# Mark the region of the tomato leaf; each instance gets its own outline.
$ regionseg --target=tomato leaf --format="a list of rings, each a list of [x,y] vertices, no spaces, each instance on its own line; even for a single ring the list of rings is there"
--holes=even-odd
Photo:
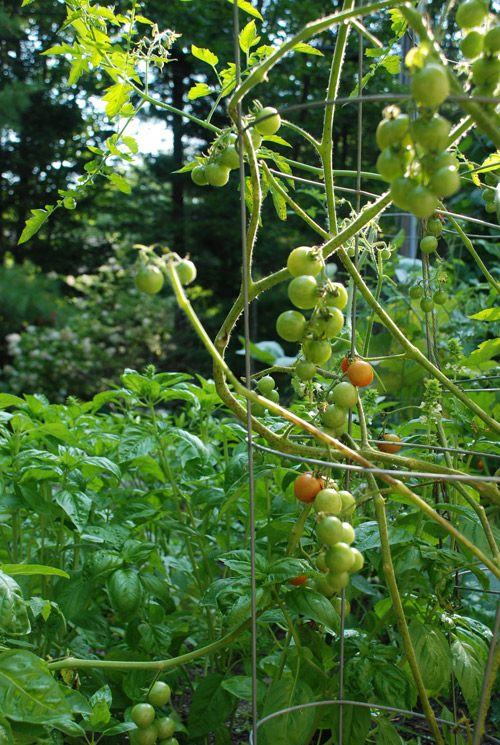
[[[311,727],[314,720],[315,712],[315,707],[310,707],[282,713],[267,722],[259,728],[259,744],[264,745],[302,745],[305,735]],[[299,706],[314,701],[314,695],[308,684],[301,680],[285,678],[273,683],[268,690],[262,711],[262,718],[275,712],[279,712],[293,706]]]
[[[191,49],[192,55],[197,58],[213,67],[217,65],[219,61],[218,57],[208,49],[204,48],[200,48],[192,44]]]
[[[287,606],[291,610],[307,619],[313,620],[325,627],[332,633],[338,634],[340,630],[340,620],[339,616],[328,599],[314,590],[307,588],[299,587],[287,595]]]
[[[468,360],[471,365],[479,365],[484,362],[487,362],[498,354],[500,350],[500,337],[495,339],[489,339],[479,345],[477,349],[473,351]]]
[[[221,687],[223,688],[238,698],[248,701],[252,701],[253,696],[252,689],[252,680],[251,676],[247,676],[239,675],[226,679],[221,682]],[[266,687],[261,681],[257,680],[257,700],[261,702],[264,698],[266,693]]]
[[[309,54],[320,56],[324,56],[322,52],[318,49],[310,44],[306,43],[298,43],[292,47],[293,51]]]
[[[256,26],[254,21],[250,21],[245,27],[242,31],[239,38],[240,46],[243,52],[247,53],[251,47],[258,43],[261,37],[257,36]]]
[[[54,211],[55,207],[51,205],[46,205],[45,209],[32,209],[31,212],[33,216],[27,219],[26,223],[18,242],[19,245],[29,240],[33,235],[37,233],[40,228],[50,215]]]
[[[246,0],[237,0],[237,4],[240,9],[257,18],[263,22],[263,19],[259,11],[252,6],[251,3]],[[226,0],[232,4],[234,4],[234,0]]]

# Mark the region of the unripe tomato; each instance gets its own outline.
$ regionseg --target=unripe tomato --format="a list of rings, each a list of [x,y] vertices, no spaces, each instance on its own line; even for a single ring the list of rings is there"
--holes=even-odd
[[[324,482],[322,479],[318,478],[311,472],[304,472],[296,480],[294,484],[294,494],[298,500],[306,503],[313,502],[316,496],[324,487]]]
[[[434,302],[431,296],[426,296],[421,299],[420,303],[420,307],[422,311],[426,313],[431,312],[434,308]]]
[[[328,315],[325,317],[319,317],[313,322],[312,330],[316,337],[330,339],[338,335],[344,324],[344,315],[340,309],[333,307],[328,307]]]
[[[355,531],[353,527],[350,523],[344,521],[342,524],[342,536],[340,540],[345,544],[350,545],[354,542],[355,538]]]
[[[302,345],[302,350],[306,360],[317,365],[322,365],[330,358],[332,350],[331,351],[331,346],[328,341],[306,340]]]
[[[410,195],[414,187],[413,182],[407,178],[398,178],[391,182],[390,191],[391,200],[399,209],[408,210],[411,204]]]
[[[384,180],[390,183],[396,179],[404,176],[408,163],[408,159],[404,158],[392,148],[386,148],[379,155],[376,162],[376,168],[378,172]]]
[[[164,276],[160,269],[154,265],[149,264],[140,269],[135,279],[136,287],[142,292],[149,294],[157,294],[162,289],[164,282]]]
[[[445,100],[449,93],[449,82],[447,73],[444,67],[439,64],[431,62],[427,64],[418,71],[412,76],[410,85],[411,93],[413,97],[419,105],[430,107],[434,107],[438,106]]]
[[[472,79],[476,86],[495,86],[500,77],[500,61],[498,58],[482,56],[472,64]]]
[[[465,0],[458,8],[456,16],[456,22],[459,28],[472,28],[482,24],[487,15],[487,6],[480,0]]]
[[[318,539],[323,545],[331,547],[340,541],[343,533],[342,522],[336,517],[332,515],[327,515],[318,522],[316,526],[316,532]],[[326,554],[325,556],[325,562],[326,560]]]
[[[327,576],[315,579],[314,583],[314,587],[316,591],[320,593],[326,597],[331,597],[336,591],[329,583],[327,580],[328,574]]]
[[[482,33],[478,31],[470,31],[461,41],[459,46],[462,53],[467,59],[474,59],[480,55],[486,42],[486,40]]]
[[[340,597],[334,597],[331,601],[332,605],[340,617],[342,611],[342,601]],[[344,618],[350,614],[351,610],[351,605],[349,600],[345,597],[344,604]]]
[[[346,420],[346,409],[336,404],[328,407],[326,411],[321,414],[321,419],[325,426],[333,428],[337,428],[342,426]]]
[[[400,143],[408,132],[409,120],[408,115],[403,113],[395,117],[381,119],[377,127],[376,134],[376,141],[379,148],[383,150],[391,146]]]
[[[260,393],[264,396],[268,396],[275,387],[275,383],[274,378],[270,375],[266,375],[260,379],[257,384],[257,387]]]
[[[340,310],[343,310],[347,304],[348,300],[348,294],[344,284],[337,282],[332,282],[330,286],[327,288],[327,292],[325,298],[326,305],[330,308],[336,308]]]
[[[430,217],[435,211],[438,205],[438,199],[435,194],[426,187],[422,185],[416,185],[407,193],[408,203],[408,207],[414,216],[421,218]]]
[[[160,719],[155,721],[155,725],[157,729],[158,733],[158,737],[162,739],[166,739],[172,737],[175,730],[175,721],[170,717],[163,717]]]
[[[302,275],[293,279],[288,286],[288,295],[293,305],[301,309],[311,309],[316,305],[318,298],[318,292],[317,283],[315,277],[311,275]]]
[[[497,54],[500,50],[500,25],[497,25],[488,31],[484,38],[484,48],[488,53],[493,54]],[[473,33],[479,33],[477,32],[470,32]]]
[[[414,120],[410,126],[410,130],[413,141],[424,149],[431,152],[440,152],[445,149],[447,144],[451,127],[451,123],[443,117],[436,114],[432,118],[420,117]]]
[[[451,165],[439,169],[432,174],[429,183],[429,188],[438,196],[443,197],[447,197],[452,195],[458,191],[460,187],[460,178],[458,170],[455,166]]]
[[[418,299],[422,297],[424,292],[423,287],[420,285],[415,285],[410,288],[409,293],[411,298],[414,299]]]
[[[152,705],[148,703],[137,703],[131,710],[131,717],[133,722],[140,728],[148,728],[153,723],[155,716],[155,711]]]
[[[343,542],[339,542],[327,549],[325,560],[327,566],[331,572],[336,573],[348,572],[354,562],[354,556],[350,547],[350,546]]]
[[[295,586],[299,586],[304,584],[308,578],[308,575],[297,575],[299,576],[293,578],[289,580],[289,583]]]
[[[349,491],[345,490],[340,490],[339,494],[342,500],[342,510],[343,514],[347,515],[351,515],[354,511],[356,507],[356,501],[353,495]]]
[[[439,237],[442,233],[443,229],[443,225],[441,221],[438,217],[433,217],[428,220],[427,227],[427,233],[436,237]]]
[[[419,244],[420,250],[424,253],[430,253],[434,252],[437,248],[438,243],[437,238],[433,236],[428,235],[421,239]]]
[[[317,276],[324,267],[324,259],[319,249],[312,247],[301,246],[294,249],[290,254],[287,261],[287,267],[293,277],[298,277],[304,275]]]
[[[302,381],[307,381],[312,380],[315,376],[317,371],[315,364],[306,360],[298,362],[295,367],[294,371],[296,376]]]
[[[263,117],[269,117],[255,123],[255,129],[262,135],[266,136],[274,134],[277,132],[281,125],[281,120],[280,116],[277,112],[277,109],[273,107],[266,107],[256,114],[256,118],[259,119]]]
[[[290,311],[285,311],[278,316],[276,323],[276,329],[279,336],[286,341],[293,342],[301,341],[305,334],[306,330],[306,318],[299,311],[289,310]]]
[[[267,396],[269,400],[275,403],[279,403],[279,392],[276,390],[271,390]]]
[[[401,449],[401,438],[397,434],[393,433],[384,434],[385,443],[379,443],[377,446],[380,451],[392,454],[398,453]]]
[[[356,548],[351,546],[351,551],[354,557],[354,561],[349,571],[350,574],[360,572],[364,565],[364,558],[361,552]]]
[[[345,408],[350,408],[358,403],[358,392],[356,387],[351,383],[347,381],[342,381],[332,389],[329,399],[333,402]]]
[[[158,736],[157,729],[155,725],[151,725],[146,728],[139,728],[136,730],[132,730],[130,734],[131,743],[134,745],[153,745],[157,742]]]
[[[194,168],[191,172],[191,178],[193,182],[197,185],[201,186],[208,185],[208,182],[206,174],[206,170],[204,165],[199,165]]]
[[[440,305],[444,305],[447,301],[448,297],[447,293],[443,290],[437,290],[433,295],[433,299],[434,303]]]
[[[229,181],[230,169],[220,163],[215,162],[207,165],[205,170],[208,183],[213,186],[220,187],[224,186]]]
[[[347,376],[353,385],[357,387],[365,387],[371,384],[374,376],[373,369],[369,363],[362,360],[356,360],[348,367]]]
[[[176,265],[175,268],[180,281],[182,285],[187,285],[194,281],[197,275],[196,265],[189,259],[184,259]]]
[[[223,149],[218,158],[218,162],[227,168],[233,170],[239,168],[240,160],[238,151],[234,145],[231,145]]]
[[[326,564],[325,561],[325,553],[327,552],[322,551],[316,558],[316,565],[318,570],[322,572],[326,572],[327,570]]]
[[[329,585],[337,592],[347,585],[349,581],[350,577],[348,571],[338,572],[334,572],[330,571],[326,576],[326,580]]]
[[[161,707],[167,704],[171,696],[171,690],[169,685],[162,681],[156,681],[151,688],[147,697],[150,704],[155,707]]]
[[[317,513],[322,512],[335,514],[341,511],[342,507],[342,499],[336,490],[329,488],[323,488],[317,495],[314,502],[314,509]]]

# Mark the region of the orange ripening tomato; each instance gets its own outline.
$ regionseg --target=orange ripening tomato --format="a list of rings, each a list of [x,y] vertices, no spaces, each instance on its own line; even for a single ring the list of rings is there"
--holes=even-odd
[[[289,583],[295,586],[299,586],[303,584],[304,584],[308,577],[308,575],[299,575],[289,580]]]
[[[324,481],[314,476],[313,472],[304,472],[296,480],[294,486],[294,493],[298,500],[306,503],[313,502],[316,496],[324,487]]]
[[[347,376],[353,385],[357,387],[365,387],[371,384],[374,376],[373,369],[369,363],[362,360],[356,360],[347,368]]]
[[[349,365],[349,361],[348,357],[344,357],[342,360],[341,365],[342,372],[345,373],[347,372]]]
[[[401,448],[401,439],[398,435],[393,433],[384,434],[385,443],[379,443],[377,446],[380,451],[392,454],[398,453]]]

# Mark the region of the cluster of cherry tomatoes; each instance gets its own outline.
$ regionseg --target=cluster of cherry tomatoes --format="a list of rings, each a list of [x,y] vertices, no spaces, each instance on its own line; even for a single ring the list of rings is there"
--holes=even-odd
[[[302,380],[311,380],[316,374],[316,366],[327,362],[332,353],[330,340],[339,334],[344,324],[343,310],[347,304],[348,298],[346,289],[341,283],[333,282],[326,278],[324,282],[318,282],[317,277],[322,271],[325,265],[321,250],[317,247],[299,246],[290,253],[287,262],[287,267],[293,278],[288,287],[288,297],[297,310],[287,310],[280,314],[276,323],[276,329],[279,336],[287,342],[300,342],[303,358],[296,366],[296,374]],[[302,310],[313,310],[310,318],[306,319]]]
[[[337,489],[337,485],[326,486],[324,479],[310,472],[304,472],[296,480],[294,486],[294,494],[300,501],[313,504],[316,515],[316,533],[321,549],[316,559],[316,566],[323,575],[315,579],[313,585],[316,590],[327,596],[335,594],[348,584],[351,575],[360,571],[364,564],[363,555],[351,545],[355,539],[355,531],[351,524],[342,518],[352,515],[356,505],[354,497],[349,491]],[[306,574],[291,580],[291,584],[303,584],[307,578]]]
[[[167,683],[156,681],[151,688],[147,696],[147,702],[137,704],[131,708],[131,718],[137,728],[130,731],[130,739],[131,745],[179,745],[178,740],[173,736],[176,728],[176,722],[169,716],[157,717],[155,707],[160,708],[164,706],[170,701],[171,691]]]
[[[213,143],[206,157],[198,158],[191,170],[191,177],[194,183],[200,186],[208,185],[222,187],[228,182],[231,170],[238,169],[240,164],[240,160],[238,148],[238,135],[233,131],[228,130]],[[275,107],[264,107],[257,101],[253,112],[243,123],[244,127],[251,125],[249,132],[254,150],[258,150],[261,146],[263,137],[275,134],[281,126],[281,119]]]
[[[425,288],[420,282],[411,287],[409,292],[411,299],[420,299],[420,309],[424,312],[430,312],[434,309],[435,305],[444,305],[448,299],[448,295],[443,289],[440,282],[431,296],[430,286],[427,284]],[[434,216],[426,223],[426,234],[420,241],[419,247],[423,254],[431,254],[436,251],[438,244],[438,239],[441,234],[444,226],[438,216]]]
[[[472,62],[470,68],[471,80],[475,87],[473,92],[477,96],[495,96],[500,80],[500,61],[498,57],[500,53],[500,25],[496,24],[488,12],[488,4],[482,0],[466,0],[458,8],[456,16],[456,22],[459,27],[467,32],[460,43],[460,49],[464,57]]]
[[[143,263],[140,267],[136,275],[135,280],[136,287],[142,292],[152,295],[159,293],[163,287],[164,283],[164,275],[162,271],[156,264],[148,263]],[[185,258],[175,263],[175,268],[181,284],[186,285],[194,281],[197,275],[196,265],[190,259]]]

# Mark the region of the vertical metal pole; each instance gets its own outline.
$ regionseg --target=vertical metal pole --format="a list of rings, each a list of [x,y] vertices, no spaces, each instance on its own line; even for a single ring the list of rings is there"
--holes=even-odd
[[[255,539],[255,505],[254,494],[253,461],[252,426],[251,417],[251,401],[247,402],[247,432],[248,454],[250,536],[251,550],[251,651],[252,683],[252,717],[253,745],[257,745],[258,740],[257,725],[258,720],[257,703],[257,642],[256,605],[256,585],[255,558],[256,554]],[[248,295],[248,269],[246,237],[245,176],[243,156],[242,117],[241,101],[237,108],[237,120],[240,161],[239,166],[240,194],[241,241],[244,306],[245,365],[246,387],[251,388],[250,326],[250,317]],[[240,86],[240,58],[238,6],[234,1],[233,10],[234,56],[236,71],[236,88]]]

